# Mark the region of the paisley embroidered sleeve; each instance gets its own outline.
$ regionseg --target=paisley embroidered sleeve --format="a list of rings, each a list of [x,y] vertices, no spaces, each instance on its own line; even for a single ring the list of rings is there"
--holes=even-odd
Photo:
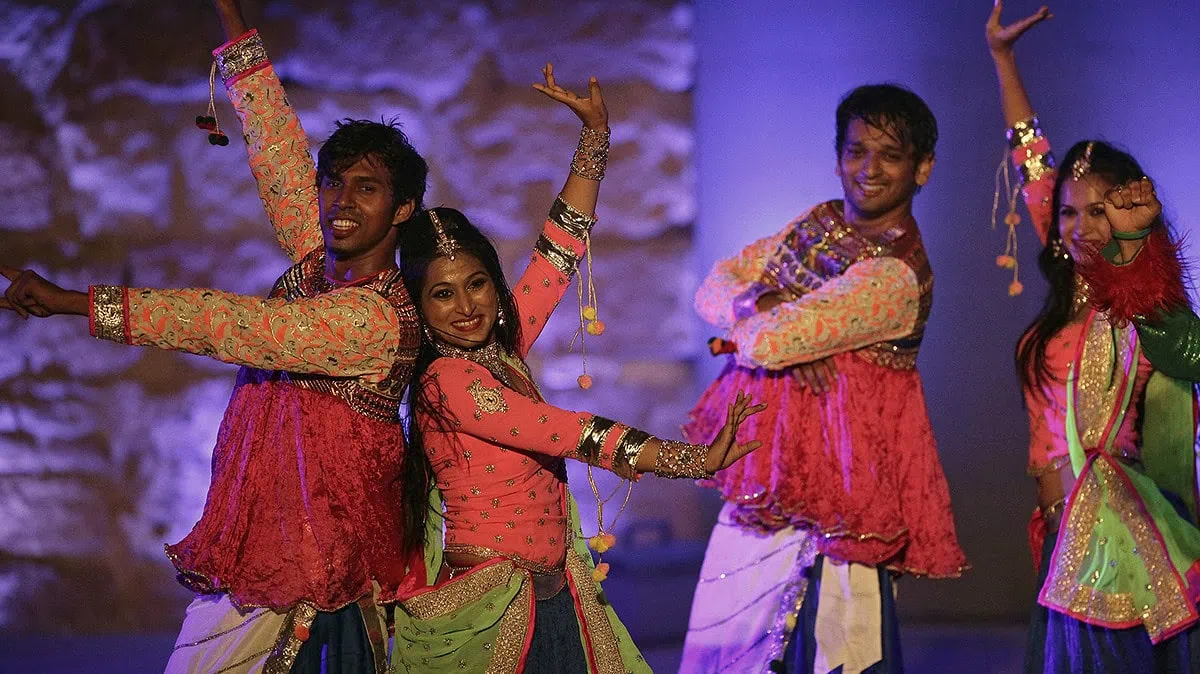
[[[395,360],[399,347],[398,317],[391,305],[373,291],[362,288],[345,288],[313,297],[294,300],[256,298],[207,289],[158,290],[94,285],[89,291],[91,302],[89,321],[93,336],[123,343],[189,352],[244,366],[343,377],[361,376],[374,381],[385,379]]]
[[[913,331],[919,316],[920,294],[916,275],[908,265],[895,258],[883,257],[852,264],[843,275],[827,282],[813,292],[737,323],[731,331],[731,338],[738,346],[737,360],[744,366],[780,369],[905,336]]]
[[[483,367],[470,361],[452,358],[441,358],[432,364],[422,382],[423,392],[427,400],[438,401],[434,407],[443,418],[439,420],[424,419],[420,421],[424,433],[444,434],[463,433],[514,450],[576,459],[632,479],[636,477],[635,467],[639,454],[652,436],[634,428],[584,412],[574,412],[526,397],[508,388]]]
[[[1043,134],[1038,118],[1034,116],[1018,123],[1008,130],[1007,135],[1012,151],[1012,160],[1016,168],[1025,203],[1040,240],[1044,246],[1053,219],[1051,211],[1053,190],[1057,172],[1049,141]]]
[[[252,173],[257,183],[259,194],[282,248],[292,261],[299,261],[305,254],[324,244],[319,222],[315,169],[307,137],[267,56],[260,37],[254,29],[213,51],[235,110],[241,121]]]
[[[566,291],[586,251],[586,238],[597,220],[577,210],[560,197],[555,200],[535,247],[529,266],[513,289],[521,326],[521,341],[518,348],[518,356],[524,358],[544,327]]]
[[[738,311],[737,307],[751,306],[767,289],[758,285],[769,258],[782,242],[790,226],[774,235],[760,239],[746,247],[736,256],[718,261],[697,290],[694,303],[697,313],[709,324],[719,328],[729,328],[745,311]]]

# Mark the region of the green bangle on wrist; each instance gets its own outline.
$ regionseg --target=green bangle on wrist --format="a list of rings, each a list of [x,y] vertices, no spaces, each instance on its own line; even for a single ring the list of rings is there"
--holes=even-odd
[[[1128,241],[1134,241],[1146,238],[1152,231],[1152,227],[1148,227],[1132,232],[1111,231],[1112,237],[1119,240]]]

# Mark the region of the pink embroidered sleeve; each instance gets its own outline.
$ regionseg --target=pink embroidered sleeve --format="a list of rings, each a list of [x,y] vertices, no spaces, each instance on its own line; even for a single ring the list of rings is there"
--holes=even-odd
[[[573,208],[560,197],[554,203],[537,242],[529,265],[513,289],[522,331],[517,356],[524,358],[541,332],[566,291],[586,250],[586,239],[595,223],[596,219]]]
[[[919,317],[920,293],[916,275],[908,265],[896,258],[882,257],[853,264],[840,276],[824,283],[821,287],[797,299],[738,322],[731,332],[731,338],[738,346],[737,361],[744,366],[780,369],[905,336],[912,332]]]
[[[91,308],[89,318],[93,336],[123,343],[193,353],[240,365],[273,370],[344,377],[365,377],[375,382],[384,379],[393,365],[399,349],[398,318],[390,304],[373,291],[352,286],[313,297],[293,300],[253,298],[209,289],[156,290],[95,285],[89,290]]]
[[[324,244],[320,228],[315,169],[307,137],[267,56],[260,37],[255,29],[213,51],[232,103],[241,121],[252,173],[257,183],[259,194],[282,248],[292,261],[297,261],[314,249]]]
[[[1044,246],[1047,240],[1049,228],[1053,222],[1052,205],[1053,189],[1057,174],[1049,140],[1044,135],[1036,116],[1012,126],[1007,133],[1012,151],[1012,160],[1017,171],[1023,197],[1038,236]]]
[[[1060,469],[1070,463],[1069,451],[1063,442],[1058,441],[1051,429],[1053,423],[1061,428],[1065,422],[1061,413],[1056,414],[1053,404],[1044,397],[1026,389],[1024,395],[1026,406],[1029,416],[1029,455],[1027,473],[1035,478]]]
[[[575,459],[613,472],[627,478],[636,478],[635,465],[642,449],[652,436],[636,429],[586,412],[574,412],[528,398],[508,388],[483,367],[470,361],[452,358],[441,358],[432,364],[422,382],[424,395],[430,400],[439,401],[437,406],[448,419],[443,424],[427,419],[422,420],[422,432],[443,435],[462,433],[515,450]]]
[[[735,302],[759,281],[769,258],[781,244],[791,225],[774,235],[760,239],[746,247],[737,255],[717,262],[702,283],[695,296],[694,305],[697,312],[706,322],[718,328],[726,329],[731,327],[737,319],[734,308]]]

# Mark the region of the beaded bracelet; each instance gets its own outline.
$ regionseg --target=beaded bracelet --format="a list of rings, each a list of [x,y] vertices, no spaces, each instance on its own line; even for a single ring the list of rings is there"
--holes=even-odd
[[[654,472],[658,476],[670,478],[681,478],[704,479],[712,476],[705,468],[709,447],[704,445],[697,445],[671,440],[661,440],[661,446],[655,461]]]
[[[610,145],[610,129],[598,130],[585,127],[581,131],[580,138],[571,163],[571,172],[580,177],[589,180],[601,181],[605,175]]]

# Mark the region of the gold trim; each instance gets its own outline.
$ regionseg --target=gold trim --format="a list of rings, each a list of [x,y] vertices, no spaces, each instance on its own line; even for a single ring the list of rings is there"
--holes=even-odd
[[[229,45],[214,55],[218,69],[223,81],[228,85],[229,81],[244,73],[269,61],[262,41],[257,31],[253,31],[243,39]]]
[[[576,240],[585,241],[596,223],[597,219],[578,210],[566,201],[560,194],[556,199],[549,213],[548,219],[561,230]]]
[[[461,609],[468,605],[478,601],[488,592],[509,582],[513,574],[517,573],[515,564],[508,559],[487,567],[470,571],[456,577],[436,589],[428,591],[402,602],[405,609],[416,618],[426,620],[440,617]]]
[[[571,549],[566,558],[566,570],[576,590],[578,605],[577,609],[586,628],[590,648],[596,665],[595,674],[627,674],[628,670],[623,663],[617,638],[604,605],[600,601],[599,596],[600,589],[592,578],[591,569],[579,553]]]
[[[515,598],[505,610],[499,624],[498,634],[494,644],[492,657],[485,674],[514,674],[525,653],[526,636],[533,627],[529,619],[534,598],[529,574],[522,574],[521,586]]]
[[[614,427],[618,425],[615,421],[602,417],[593,415],[583,426],[573,457],[588,464],[600,466],[604,460],[604,448],[608,435]]]
[[[571,278],[576,272],[579,262],[579,257],[572,251],[562,246],[548,237],[542,234],[535,243],[534,248],[535,253],[539,254],[566,277]]]
[[[282,625],[273,651],[264,664],[263,674],[285,674],[289,673],[304,642],[295,634],[298,627],[310,629],[318,611],[315,606],[307,603],[300,603],[289,611]]]
[[[126,338],[125,296],[126,290],[123,286],[111,285],[96,285],[91,288],[92,315],[95,334],[96,338],[123,344],[127,343]]]
[[[517,567],[525,569],[533,573],[548,575],[562,572],[562,565],[552,566],[542,564],[525,559],[516,554],[503,552],[482,546],[456,543],[444,546],[444,554],[451,554],[456,553],[467,554],[487,559],[499,558],[508,560],[514,563]]]

